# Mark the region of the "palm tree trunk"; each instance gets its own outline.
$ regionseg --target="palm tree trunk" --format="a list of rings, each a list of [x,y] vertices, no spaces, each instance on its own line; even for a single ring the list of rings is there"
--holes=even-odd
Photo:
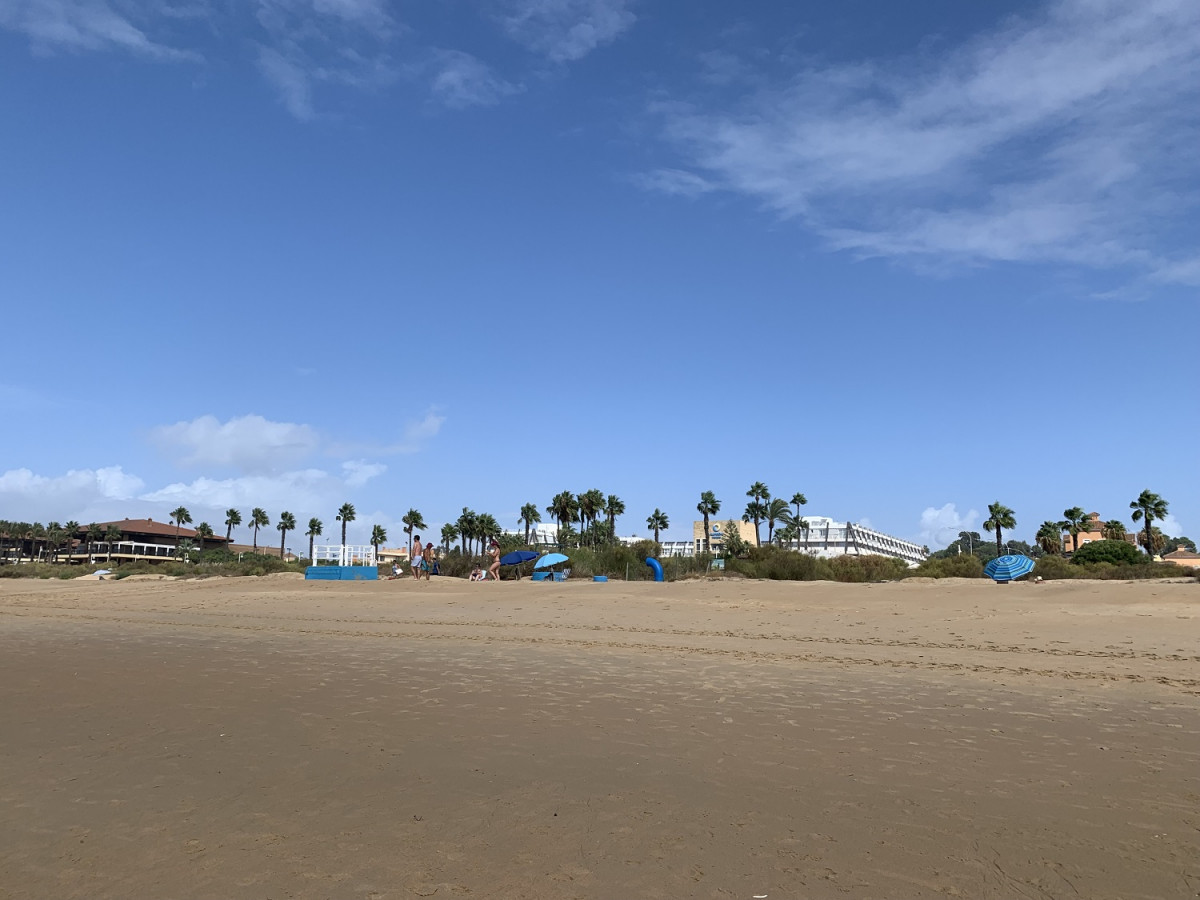
[[[1001,547],[1002,541],[1001,529],[999,525],[997,525],[996,530],[996,535],[997,557],[1003,555]]]
[[[281,529],[280,559],[283,560],[285,553],[286,533],[286,529]]]
[[[315,535],[310,535],[309,552],[308,558],[311,564],[313,560],[314,545]]]

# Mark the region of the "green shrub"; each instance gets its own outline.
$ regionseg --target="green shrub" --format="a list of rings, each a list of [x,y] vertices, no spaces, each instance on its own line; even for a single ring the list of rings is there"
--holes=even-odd
[[[1031,574],[1032,577],[1041,577],[1045,580],[1068,579],[1075,577],[1084,577],[1079,569],[1073,568],[1068,561],[1059,556],[1053,555],[1045,555],[1036,560],[1035,566]]]
[[[1126,564],[1128,565],[1145,564],[1150,561],[1148,557],[1140,552],[1131,544],[1122,540],[1103,540],[1087,543],[1072,555],[1070,562],[1075,565],[1083,565],[1097,563],[1108,563],[1116,565]]]
[[[965,553],[943,558],[931,558],[926,560],[914,569],[907,570],[905,574],[909,577],[922,577],[945,578],[949,577],[978,578],[983,578],[984,564],[977,555]]]

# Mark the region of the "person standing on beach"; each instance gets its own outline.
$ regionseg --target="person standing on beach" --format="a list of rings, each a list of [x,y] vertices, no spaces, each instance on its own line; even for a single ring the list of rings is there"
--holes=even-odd
[[[414,579],[419,580],[421,573],[421,567],[423,559],[423,547],[420,535],[415,535],[410,551],[410,565]]]
[[[429,581],[434,567],[435,557],[434,547],[431,541],[425,547],[422,556],[422,567],[425,579]]]
[[[489,556],[491,560],[488,571],[494,580],[499,581],[500,577],[500,549],[497,541],[493,538],[490,542],[489,547]]]

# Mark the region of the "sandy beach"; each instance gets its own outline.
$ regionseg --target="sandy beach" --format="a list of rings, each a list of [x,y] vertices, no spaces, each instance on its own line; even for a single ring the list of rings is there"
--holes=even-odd
[[[316,582],[275,576],[202,580],[0,581],[0,898],[771,898],[1200,898],[1200,584],[1068,582],[1001,586],[979,582],[855,585],[727,580],[668,584]]]

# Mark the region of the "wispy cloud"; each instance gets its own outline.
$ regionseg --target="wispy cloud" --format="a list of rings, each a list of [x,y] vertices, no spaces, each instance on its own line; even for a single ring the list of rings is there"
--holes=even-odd
[[[385,448],[384,452],[404,454],[416,452],[420,450],[439,433],[447,418],[435,409],[430,409],[421,419],[408,422],[405,426],[401,437],[398,441]]]
[[[119,49],[152,59],[165,60],[192,60],[200,58],[194,52],[173,47],[151,37],[147,30],[154,24],[161,25],[164,19],[181,18],[186,11],[177,9],[174,4],[113,4],[99,0],[0,0],[0,27],[25,34],[36,48],[43,51]]]
[[[508,34],[526,46],[555,62],[567,62],[581,59],[603,44],[611,42],[635,23],[636,17],[630,9],[634,0],[510,0],[501,21]]]
[[[695,197],[716,190],[716,186],[710,181],[693,172],[669,168],[662,168],[644,173],[635,173],[630,179],[633,183],[644,190],[675,196]]]
[[[1200,170],[1199,158],[1190,148],[1200,141],[1200,5],[1191,0],[1150,0],[1133,5],[1113,0],[1056,0],[1037,18],[1012,19],[973,42],[940,57],[805,68],[784,85],[756,90],[732,107],[705,109],[703,101],[657,104],[669,140],[702,172],[722,187],[760,199],[769,208],[805,223],[835,248],[871,255],[969,262],[1004,260],[1067,262],[1091,266],[1129,265],[1153,278],[1191,283],[1196,277],[1194,242],[1180,239],[1180,224],[1197,211],[1197,197],[1178,188]]]
[[[143,480],[126,472],[119,465],[95,469],[71,470],[62,475],[48,476],[37,474],[26,468],[10,470],[0,474],[0,504],[9,520],[42,521],[46,519],[75,519],[85,522],[102,515],[101,511],[132,500],[144,487]]]
[[[522,88],[501,78],[487,65],[472,55],[460,51],[442,50],[435,54],[436,73],[431,81],[431,91],[435,98],[451,108],[494,105],[507,96],[520,92]]]

